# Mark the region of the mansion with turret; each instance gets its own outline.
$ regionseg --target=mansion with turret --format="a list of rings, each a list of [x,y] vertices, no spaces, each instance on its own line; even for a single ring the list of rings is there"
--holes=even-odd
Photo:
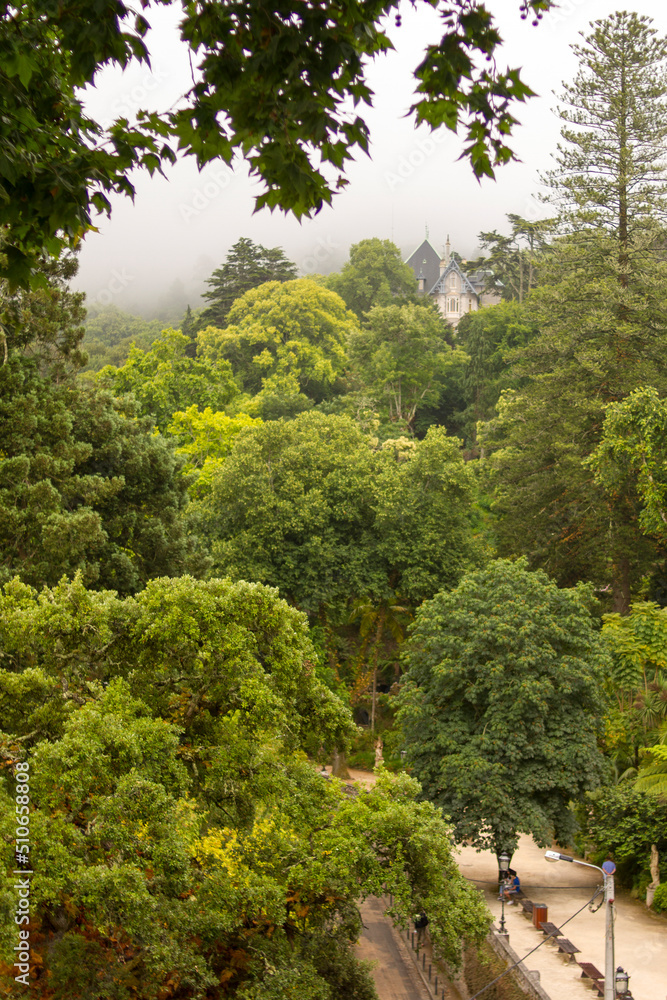
[[[426,238],[405,262],[415,271],[419,294],[428,294],[434,298],[444,319],[455,328],[463,315],[485,306],[498,303],[501,299],[496,292],[484,290],[488,273],[482,270],[467,273],[456,259],[451,256],[449,237],[447,237],[444,254],[440,255]]]

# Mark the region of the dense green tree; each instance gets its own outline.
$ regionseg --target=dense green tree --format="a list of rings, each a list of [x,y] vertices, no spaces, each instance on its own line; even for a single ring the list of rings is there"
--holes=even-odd
[[[410,266],[402,262],[400,249],[391,241],[377,238],[368,238],[350,247],[349,260],[339,273],[333,273],[326,278],[327,286],[341,296],[347,305],[361,320],[366,312],[374,306],[388,306],[398,299],[399,303],[416,300],[417,287],[414,272]]]
[[[373,306],[367,314],[363,329],[351,335],[349,350],[352,369],[362,385],[361,392],[377,404],[386,423],[392,425],[393,437],[406,431],[412,435],[418,411],[428,406],[437,407],[447,387],[448,378],[463,366],[467,359],[463,351],[452,347],[447,341],[445,324],[437,313],[418,305]]]
[[[467,570],[480,563],[482,554],[474,535],[473,508],[473,471],[464,461],[458,439],[449,437],[443,427],[431,427],[423,440],[407,451],[401,450],[401,440],[384,442],[377,459],[374,506],[377,553],[383,564],[390,590],[394,590],[414,608],[441,590],[453,587]]]
[[[217,568],[234,579],[256,580],[280,588],[282,594],[298,606],[316,613],[321,603],[347,602],[349,595],[381,591],[384,583],[382,569],[368,557],[374,547],[373,530],[372,484],[374,461],[370,446],[351,419],[308,413],[289,421],[275,421],[241,432],[231,453],[212,480],[212,491],[205,510]]]
[[[639,386],[654,386],[662,395],[667,389],[665,350],[667,272],[658,225],[664,213],[667,175],[658,152],[667,133],[667,41],[658,38],[648,19],[621,12],[594,24],[583,45],[574,47],[580,61],[580,72],[565,93],[567,105],[557,170],[549,177],[568,237],[556,241],[541,262],[541,287],[532,294],[530,305],[541,333],[526,349],[514,372],[528,381],[518,394],[508,395],[486,440],[496,475],[499,550],[503,553],[524,552],[566,584],[586,577],[611,594],[615,610],[626,612],[642,578],[653,569],[657,553],[638,530],[639,505],[633,485],[628,481],[614,493],[602,489],[585,462],[600,442],[606,404],[621,400]]]
[[[67,281],[76,273],[76,259],[44,263],[45,286],[31,292],[11,291],[2,282],[3,363],[0,367],[0,582],[19,574],[30,583],[53,583],[63,574],[73,575],[79,569],[89,584],[118,587],[124,593],[137,589],[151,576],[186,569],[202,571],[207,561],[196,554],[196,539],[188,540],[183,517],[188,488],[179,473],[181,462],[168,442],[152,434],[152,421],[137,421],[134,408],[120,405],[87,382],[78,382],[74,375],[85,358],[80,349],[83,295],[70,292]]]
[[[612,664],[609,681],[610,707],[607,714],[605,745],[620,780],[632,780],[638,789],[665,794],[665,768],[662,760],[667,729],[667,610],[652,602],[643,601],[632,604],[628,615],[609,614],[604,617],[602,636],[611,652]]]
[[[667,881],[667,805],[665,801],[639,791],[629,783],[622,783],[611,787],[600,789],[588,795],[577,812],[581,828],[579,839],[589,852],[593,844],[592,859],[599,864],[611,853],[617,865],[618,877],[622,884],[633,887],[643,895],[651,878],[649,865],[652,845],[656,845],[660,854],[662,879]]]
[[[438,594],[419,609],[403,653],[405,668],[398,717],[413,772],[421,783],[424,795],[443,809],[453,820],[455,839],[497,852],[515,849],[519,832],[531,834],[541,846],[569,842],[575,827],[569,803],[597,785],[606,769],[597,742],[601,727],[602,687],[607,658],[592,617],[590,587],[561,590],[544,573],[528,571],[525,561],[499,561],[464,577],[455,590]]]
[[[59,384],[37,373],[34,360],[13,356],[0,369],[0,426],[2,430],[2,452],[0,459],[0,579],[4,581],[17,574],[32,584],[55,583],[60,576],[81,570],[87,583],[114,587],[125,593],[138,589],[151,576],[204,566],[192,548],[183,519],[188,483],[178,474],[183,461],[175,456],[173,445],[152,433],[152,420],[137,420],[134,410],[115,402],[107,393],[69,381]]]
[[[138,401],[141,415],[152,417],[160,430],[164,431],[170,423],[174,413],[194,404],[204,404],[220,410],[238,394],[238,387],[233,377],[231,366],[225,359],[193,358],[188,356],[189,339],[179,331],[164,330],[147,352],[135,346],[131,347],[127,362],[119,368],[107,365],[96,377],[98,383],[109,389],[118,397],[130,394]]]
[[[142,110],[132,123],[121,117],[105,128],[85,112],[86,93],[102,66],[149,62],[147,0],[139,14],[117,0],[101,0],[91,21],[85,0],[74,0],[66,8],[41,0],[30,0],[0,12],[1,73],[0,136],[4,151],[0,223],[12,229],[6,275],[24,282],[43,247],[54,253],[91,228],[93,211],[110,211],[112,193],[135,194],[130,172],[139,164],[152,172],[175,159],[171,138],[201,166],[218,158],[229,164],[238,150],[264,185],[256,200],[257,208],[279,206],[300,216],[321,208],[345,182],[344,167],[356,149],[368,150],[369,130],[361,115],[350,119],[349,104],[371,104],[372,94],[366,79],[368,59],[393,47],[386,32],[386,16],[397,10],[399,0],[374,0],[370,5],[279,2],[269,10],[258,0],[246,3],[207,1],[201,6],[182,1],[181,36],[196,61],[196,80],[183,101],[170,111]],[[455,129],[465,121],[467,141],[465,151],[478,177],[514,157],[506,139],[515,123],[509,105],[532,94],[515,70],[499,71],[493,58],[501,40],[488,7],[473,0],[451,0],[442,40],[430,46],[415,73],[418,94],[412,108],[416,121]],[[552,6],[551,0],[526,0],[523,11],[540,14]]]
[[[641,505],[639,524],[643,532],[658,540],[664,545],[667,541],[667,404],[653,387],[635,389],[623,401],[609,405],[606,409],[603,429],[600,441],[588,462],[595,473],[596,480],[612,497],[621,491],[636,490]]]
[[[210,286],[208,291],[204,292],[204,298],[210,303],[197,318],[197,329],[202,329],[208,326],[223,328],[227,325],[227,318],[233,303],[248,291],[270,281],[288,281],[297,277],[297,266],[287,259],[282,249],[278,247],[269,249],[255,244],[248,238],[241,238],[232,247],[228,253],[224,264],[212,273],[206,283]]]
[[[638,385],[652,385],[662,392],[667,389],[667,368],[664,349],[666,321],[663,289],[667,289],[667,269],[663,262],[653,262],[642,274],[635,272],[631,294],[619,286],[615,269],[608,266],[615,242],[605,237],[575,237],[556,248],[549,282],[533,293],[529,309],[541,333],[517,352],[511,375],[523,381],[520,388],[505,392],[497,406],[497,415],[480,433],[480,443],[489,457],[487,468],[495,495],[497,545],[501,554],[524,553],[568,586],[580,579],[590,579],[612,596],[614,610],[627,611],[634,591],[656,562],[655,546],[642,535],[639,525],[640,504],[634,484],[627,478],[615,493],[604,490],[586,461],[600,443],[607,403],[627,397]],[[624,322],[619,321],[618,305],[621,292],[630,310]]]
[[[571,46],[579,61],[579,71],[571,84],[565,84],[558,113],[564,124],[561,132],[564,142],[555,156],[557,167],[545,176],[561,220],[568,228],[604,230],[616,240],[618,274],[621,284],[628,284],[631,261],[629,256],[637,238],[641,239],[648,219],[665,215],[667,188],[662,152],[667,134],[667,38],[658,36],[651,18],[634,12],[621,11],[594,22],[582,45]]]
[[[291,602],[312,613],[355,596],[383,598],[396,591],[413,605],[444,587],[452,586],[476,556],[471,524],[472,474],[463,463],[457,441],[447,437],[443,429],[431,429],[425,440],[406,452],[388,446],[376,453],[351,418],[312,413],[240,432],[231,454],[212,478],[212,489],[203,511],[217,566],[235,579],[251,579],[277,586]]]
[[[78,271],[78,261],[75,255],[67,254],[58,261],[42,257],[39,261],[40,286],[30,291],[11,287],[7,281],[0,279],[0,358],[4,364],[13,355],[29,358],[36,363],[38,372],[51,374],[56,380],[61,381],[80,367],[86,359],[81,347],[85,321],[84,294],[72,292],[69,283]],[[2,238],[0,236],[0,261],[4,259]]]
[[[367,973],[355,961],[351,946],[361,930],[357,901],[386,887],[395,895],[395,910],[403,921],[416,905],[428,907],[434,937],[447,959],[457,963],[461,938],[478,939],[486,933],[489,918],[477,893],[460,877],[452,857],[446,825],[433,806],[415,803],[416,782],[381,774],[374,790],[350,800],[337,783],[325,782],[303,755],[314,741],[342,740],[352,727],[348,711],[315,678],[305,618],[265,587],[217,580],[202,583],[186,578],[154,581],[137,597],[120,600],[113,594],[87,592],[78,580],[39,594],[13,580],[0,596],[0,700],[4,708],[0,750],[5,765],[0,783],[0,839],[5,863],[14,865],[12,833],[16,824],[12,798],[27,761],[30,770],[31,824],[31,994],[37,997],[177,998],[187,995],[281,998],[286,981],[297,1000],[351,995],[370,1000],[375,996]],[[6,892],[0,898],[0,981],[8,997],[20,996],[14,980],[14,897]]]
[[[403,641],[405,625],[409,609],[398,603],[396,595],[376,601],[369,597],[356,598],[352,603],[351,622],[359,621],[360,646],[358,657],[358,669],[350,695],[352,705],[370,691],[370,729],[373,734],[375,729],[377,702],[378,663],[382,644],[386,634],[398,645]]]
[[[316,748],[321,742],[345,744],[351,732],[349,713],[335,696],[319,682],[312,668],[315,658],[304,616],[279,599],[276,592],[260,585],[217,580],[204,582],[185,576],[150,581],[137,596],[121,599],[113,592],[87,590],[79,578],[39,593],[14,580],[6,585],[2,602],[2,668],[7,698],[12,692],[25,699],[24,712],[12,708],[13,734],[27,744],[60,734],[72,703],[80,705],[115,678],[122,678],[153,713],[180,726],[197,786],[209,804],[240,823],[259,795],[274,764],[274,755]],[[37,704],[29,701],[42,686]]]
[[[96,586],[115,589],[124,594],[136,592],[151,578],[188,572],[201,576],[211,563],[191,515],[188,500],[188,480],[182,473],[183,461],[168,438],[155,432],[152,419],[139,417],[133,404],[112,399],[105,393],[82,391],[76,405],[76,418],[73,429],[88,444],[89,454],[75,470],[84,481],[88,477],[106,486],[92,505],[94,513],[99,516],[103,542],[96,553],[97,564],[88,567],[89,579],[96,579]],[[47,579],[54,580],[55,566]],[[55,538],[51,536],[51,547],[55,550]]]
[[[234,375],[242,389],[250,395],[262,394],[257,402],[261,415],[269,419],[282,413],[263,412],[273,396],[295,397],[300,400],[302,410],[310,400],[318,402],[333,395],[344,370],[347,358],[346,341],[358,324],[339,296],[309,279],[303,278],[284,282],[268,282],[244,294],[230,309],[227,329],[208,328],[199,334],[199,350],[202,357],[216,363],[231,364]]]
[[[463,375],[465,409],[462,419],[466,433],[466,439],[473,443],[476,438],[476,423],[481,420],[487,420],[494,414],[494,409],[503,390],[520,386],[522,380],[514,375],[511,361],[517,349],[522,350],[527,343],[535,338],[538,332],[535,319],[518,302],[512,301],[486,307],[463,316],[457,328],[457,341],[468,356]]]

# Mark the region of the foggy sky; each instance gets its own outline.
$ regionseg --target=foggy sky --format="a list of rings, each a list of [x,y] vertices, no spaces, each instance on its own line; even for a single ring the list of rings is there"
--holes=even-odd
[[[457,162],[464,142],[443,128],[434,136],[404,116],[413,99],[413,73],[427,44],[438,40],[443,32],[437,14],[425,5],[402,9],[402,27],[388,30],[397,51],[374,61],[368,76],[375,95],[373,110],[358,109],[371,127],[371,158],[359,152],[347,172],[350,185],[313,219],[300,223],[278,211],[253,214],[253,197],[261,188],[260,182],[251,181],[244,163],[208,165],[200,174],[190,156],[167,170],[167,179],[138,172],[132,175],[138,192],[134,203],[123,197],[114,198],[112,219],[98,218],[99,232],[86,236],[75,286],[87,292],[89,304],[112,304],[148,315],[169,297],[177,304],[200,305],[205,278],[222,263],[230,248],[242,235],[266,246],[281,246],[303,273],[336,271],[347,258],[349,245],[370,236],[393,239],[406,257],[421,243],[427,228],[432,245],[440,251],[448,234],[453,248],[467,258],[476,255],[480,230],[507,229],[505,214],[512,212],[531,219],[550,214],[537,200],[540,172],[550,168],[561,125],[553,110],[562,80],[571,81],[578,65],[570,47],[591,22],[626,7],[617,0],[561,0],[561,10],[547,14],[537,28],[520,18],[519,0],[488,0],[505,42],[497,61],[500,67],[521,67],[523,78],[539,96],[512,110],[521,123],[509,143],[522,161],[498,168],[496,181],[477,182],[466,160]],[[192,85],[186,45],[178,38],[179,7],[149,9],[152,73],[145,67],[104,71],[86,98],[87,110],[104,122],[146,107],[166,110]],[[667,8],[661,0],[636,0],[631,9],[653,18],[656,30],[667,34]]]

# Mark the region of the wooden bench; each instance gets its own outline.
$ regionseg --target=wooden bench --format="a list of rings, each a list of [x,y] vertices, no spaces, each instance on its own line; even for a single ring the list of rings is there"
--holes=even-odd
[[[523,915],[530,918],[532,917],[533,903],[530,899],[520,898],[519,901],[523,911]]]
[[[580,951],[568,938],[557,938],[556,942],[558,946],[558,952],[567,956],[567,960],[571,961],[576,953],[580,953]]]
[[[545,921],[540,924],[540,930],[544,933],[546,937],[556,939],[561,933],[560,928],[548,921]]]
[[[590,980],[588,984],[597,992],[599,996],[603,995],[604,983],[603,975],[592,963],[584,962],[576,962],[582,970],[581,974],[581,978]],[[602,992],[599,988],[602,983]]]

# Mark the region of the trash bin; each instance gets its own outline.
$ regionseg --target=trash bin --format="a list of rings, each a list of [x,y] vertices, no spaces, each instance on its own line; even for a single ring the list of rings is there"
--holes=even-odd
[[[547,914],[548,910],[546,905],[534,903],[532,914],[532,919],[534,926],[538,929],[540,929],[542,923],[547,922]]]

